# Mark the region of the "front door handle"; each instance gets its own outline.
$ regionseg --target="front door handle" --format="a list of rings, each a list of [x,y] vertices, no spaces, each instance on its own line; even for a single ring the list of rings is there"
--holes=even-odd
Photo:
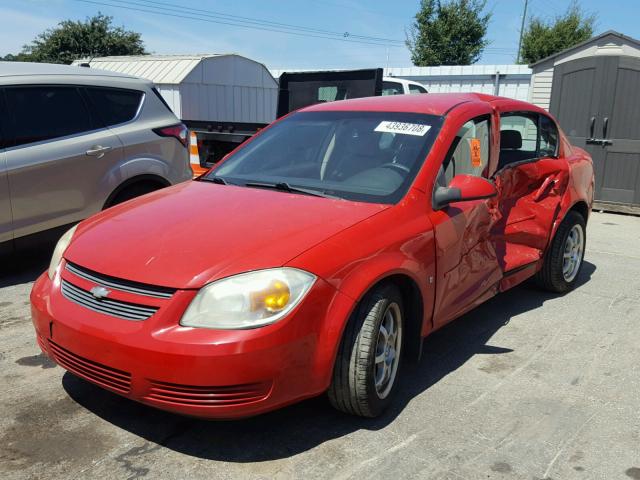
[[[86,155],[91,156],[95,156],[99,158],[101,158],[106,153],[112,149],[112,147],[107,146],[95,145],[86,151]]]

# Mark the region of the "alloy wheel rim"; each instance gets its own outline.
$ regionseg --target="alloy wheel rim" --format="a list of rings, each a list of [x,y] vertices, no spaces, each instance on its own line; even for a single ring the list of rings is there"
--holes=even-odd
[[[374,369],[374,375],[375,389],[377,394],[380,399],[386,398],[389,394],[394,384],[399,364],[402,342],[402,320],[399,306],[395,303],[391,303],[386,308],[378,333],[376,343]]]
[[[571,229],[565,242],[563,257],[563,276],[566,282],[570,282],[574,280],[579,270],[582,261],[584,246],[584,233],[582,227],[576,223]]]

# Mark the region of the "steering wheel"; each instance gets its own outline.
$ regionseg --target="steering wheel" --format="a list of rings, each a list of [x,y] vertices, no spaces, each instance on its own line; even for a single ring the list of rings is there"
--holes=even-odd
[[[378,168],[395,168],[401,170],[405,173],[410,173],[410,169],[406,166],[398,163],[394,163],[390,162],[388,163],[383,164]]]

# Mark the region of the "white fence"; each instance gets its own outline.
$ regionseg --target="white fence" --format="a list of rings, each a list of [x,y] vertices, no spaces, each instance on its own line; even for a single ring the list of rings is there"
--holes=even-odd
[[[456,92],[476,92],[497,95],[527,101],[529,100],[529,91],[531,80],[531,70],[525,65],[472,65],[466,66],[413,67],[393,68],[384,68],[384,75],[416,81],[424,85],[428,91],[433,93]],[[276,79],[284,72],[305,71],[300,69],[281,69],[270,71]]]

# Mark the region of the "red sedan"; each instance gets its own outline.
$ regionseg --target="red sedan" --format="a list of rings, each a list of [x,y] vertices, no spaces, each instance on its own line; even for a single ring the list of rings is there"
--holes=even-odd
[[[61,238],[48,269],[36,282],[31,295],[33,321],[41,349],[65,369],[104,388],[152,406],[184,414],[215,418],[243,417],[268,411],[325,392],[336,408],[357,415],[376,417],[390,403],[401,372],[401,359],[419,356],[425,336],[490,298],[534,276],[541,285],[554,292],[566,292],[576,284],[585,251],[585,228],[593,200],[594,176],[591,159],[583,150],[572,146],[548,112],[523,102],[477,94],[426,95],[366,98],[311,106],[277,121],[237,149],[206,176],[113,207],[80,223]]]

